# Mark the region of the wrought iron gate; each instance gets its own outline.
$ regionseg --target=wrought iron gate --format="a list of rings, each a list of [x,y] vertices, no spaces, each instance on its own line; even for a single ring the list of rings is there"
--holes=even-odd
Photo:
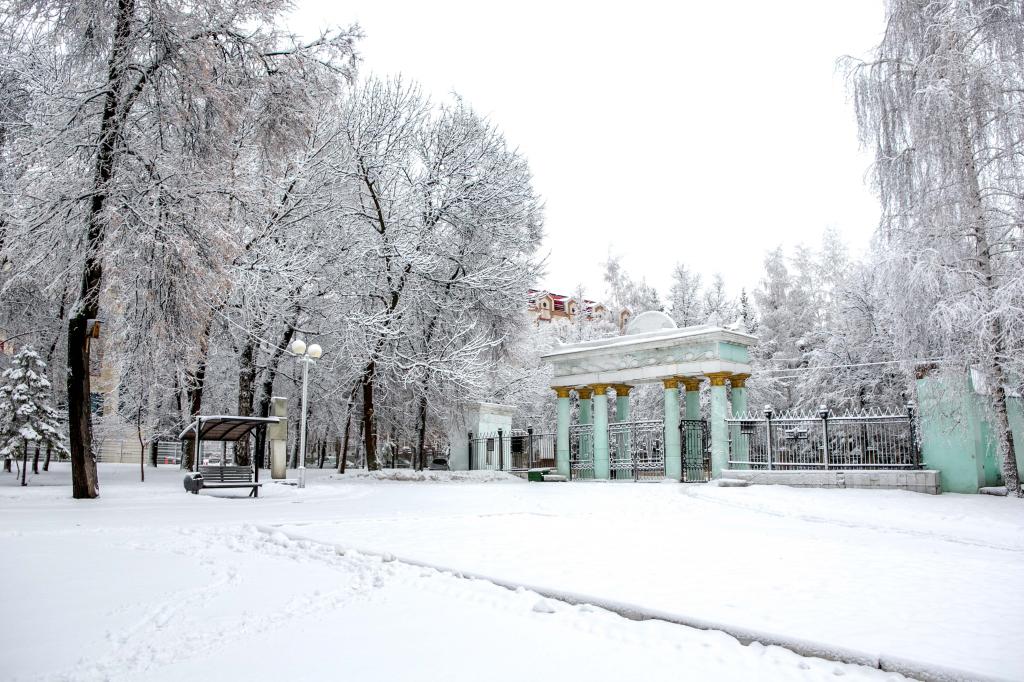
[[[614,480],[662,480],[665,476],[664,426],[661,420],[618,422],[609,424],[608,429],[610,477]]]
[[[708,482],[711,477],[711,459],[710,434],[708,422],[704,420],[681,420],[680,425],[680,430],[682,457],[682,482]]]
[[[594,475],[594,428],[592,424],[576,424],[569,427],[569,449],[570,479],[592,479]]]

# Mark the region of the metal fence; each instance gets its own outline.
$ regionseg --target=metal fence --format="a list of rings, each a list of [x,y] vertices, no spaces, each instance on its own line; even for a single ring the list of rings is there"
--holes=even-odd
[[[822,408],[815,414],[776,413],[768,406],[761,415],[748,415],[726,420],[730,437],[729,458],[730,468],[791,470],[798,469],[904,469],[920,468],[921,461],[912,405],[908,405],[905,414],[888,414],[874,410],[834,417],[827,408]]]
[[[525,477],[529,469],[541,466],[555,466],[555,453],[556,433],[534,433],[532,429],[505,431],[500,429],[493,433],[469,434],[469,469],[474,470],[492,470],[505,471]]]

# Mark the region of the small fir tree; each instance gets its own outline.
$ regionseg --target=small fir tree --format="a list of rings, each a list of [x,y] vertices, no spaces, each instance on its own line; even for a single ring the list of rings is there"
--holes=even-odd
[[[23,346],[13,359],[11,366],[0,375],[0,456],[7,458],[22,453],[22,485],[27,485],[26,476],[28,451],[31,443],[37,447],[48,446],[61,452],[67,452],[56,411],[51,404],[51,385],[45,374],[45,363],[31,346]]]

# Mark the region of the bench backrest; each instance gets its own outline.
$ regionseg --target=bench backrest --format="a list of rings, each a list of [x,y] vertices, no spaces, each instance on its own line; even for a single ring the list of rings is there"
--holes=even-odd
[[[251,467],[234,465],[229,466],[209,465],[200,465],[199,472],[206,481],[213,482],[252,482],[253,475]]]

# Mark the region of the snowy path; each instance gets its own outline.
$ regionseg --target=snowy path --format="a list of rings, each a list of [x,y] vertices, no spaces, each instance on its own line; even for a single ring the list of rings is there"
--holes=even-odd
[[[1017,679],[1024,678],[1024,593],[999,594],[999,584],[1024,585],[1024,506],[1015,500],[946,495],[934,497],[895,491],[821,491],[763,487],[746,489],[667,485],[527,486],[525,490],[498,488],[478,514],[423,513],[413,484],[394,484],[396,491],[385,493],[397,507],[407,504],[418,513],[290,525],[286,529],[316,540],[380,551],[529,585],[611,599],[684,616],[867,652]],[[448,506],[479,493],[464,487],[445,491]]]
[[[336,553],[333,542],[531,582],[696,615],[728,615],[745,627],[771,626],[788,633],[815,625],[815,605],[846,608],[845,623],[818,622],[813,639],[840,634],[874,642],[884,635],[919,654],[931,650],[931,639],[959,630],[959,660],[950,655],[929,659],[1012,679],[1024,676],[1020,647],[1012,648],[1021,617],[964,605],[994,590],[978,584],[948,607],[925,601],[903,620],[892,621],[894,590],[882,589],[856,609],[848,593],[850,553],[863,555],[865,575],[878,570],[885,559],[914,562],[886,567],[892,579],[910,584],[969,567],[971,581],[989,579],[989,571],[1020,581],[1023,506],[1004,499],[980,508],[975,499],[950,496],[941,505],[921,506],[925,496],[884,495],[862,500],[815,491],[749,489],[729,498],[722,489],[669,486],[384,483],[313,480],[306,492],[271,485],[259,501],[184,495],[177,471],[159,470],[144,487],[131,482],[132,468],[103,467],[103,499],[89,503],[67,500],[67,488],[15,488],[0,480],[0,551],[8,560],[8,579],[0,590],[6,636],[0,646],[0,679],[380,679],[718,679],[903,679],[893,674],[801,657],[778,647],[743,646],[730,636],[653,621],[634,622],[593,607],[566,604],[356,552]],[[256,531],[258,523],[316,539],[306,543]],[[958,619],[945,623],[917,621],[910,636],[899,632],[907,623],[939,614]],[[836,572],[817,584],[810,580],[826,559]],[[785,594],[787,585],[806,580],[811,596]],[[986,528],[966,533],[981,512]],[[791,550],[815,547],[811,556],[791,556]],[[1007,608],[1021,613],[1018,594]],[[881,547],[888,557],[869,557]]]

